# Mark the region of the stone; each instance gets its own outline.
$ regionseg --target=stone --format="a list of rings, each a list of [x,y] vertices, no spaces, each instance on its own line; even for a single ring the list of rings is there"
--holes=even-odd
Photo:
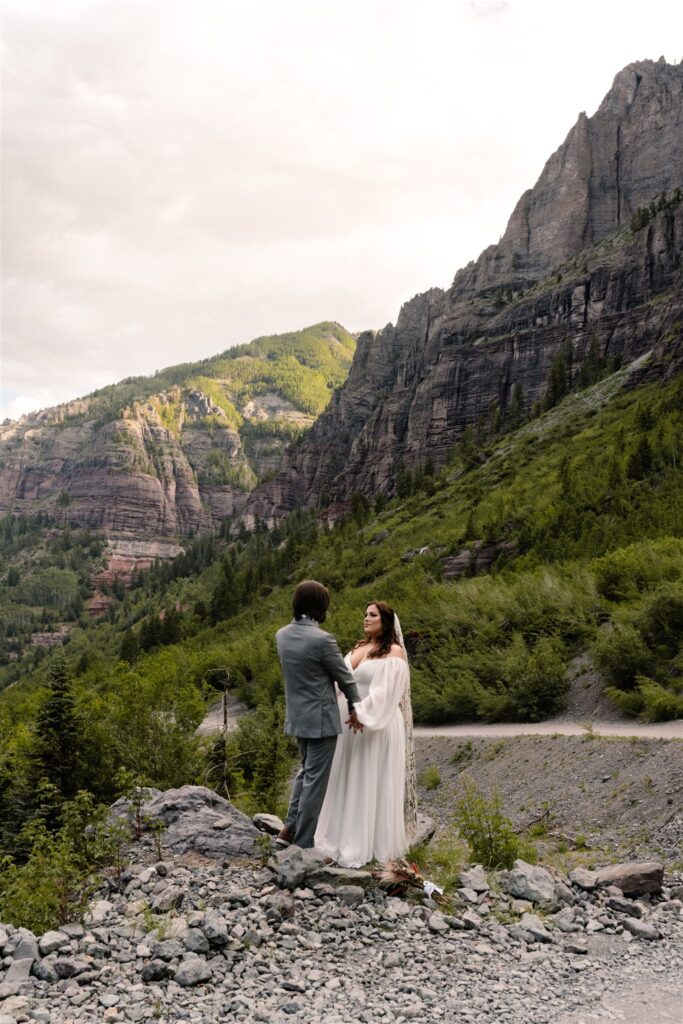
[[[106,900],[98,900],[91,908],[86,917],[88,923],[97,925],[103,923],[107,918],[114,908],[112,903]]]
[[[519,923],[520,927],[531,935],[535,941],[546,943],[551,943],[553,939],[543,923],[537,915],[529,913],[525,913],[522,917]]]
[[[260,834],[250,819],[217,793],[205,787],[188,785],[163,792],[155,791],[151,799],[143,803],[143,814],[152,820],[161,821],[166,826],[163,836],[163,847],[175,854],[194,852],[213,859],[232,859],[249,855],[255,851],[254,843]],[[110,814],[125,814],[126,802],[118,801],[111,809]]]
[[[213,976],[213,972],[211,967],[205,960],[200,957],[194,957],[182,962],[174,976],[175,983],[184,987],[193,987],[204,982],[210,981]]]
[[[474,890],[469,888],[459,888],[457,891],[461,899],[466,903],[477,905],[479,901],[478,893]]]
[[[32,974],[38,979],[49,983],[53,983],[59,980],[59,977],[53,963],[50,959],[34,960],[32,968]]]
[[[483,893],[489,891],[489,885],[486,873],[482,865],[475,865],[459,873],[459,881],[462,888],[472,890],[476,893]]]
[[[448,921],[446,921],[443,915],[439,913],[432,913],[427,922],[429,930],[436,933],[445,933],[449,931],[451,926]]]
[[[226,945],[228,941],[228,927],[227,922],[224,917],[215,910],[211,909],[206,912],[203,920],[200,926],[211,946],[217,947],[221,947]]]
[[[555,881],[548,871],[538,866],[528,864],[519,858],[514,861],[513,868],[508,874],[504,884],[508,892],[517,897],[529,900],[534,903],[549,903],[555,901]]]
[[[569,872],[569,880],[574,884],[586,891],[592,891],[598,886],[598,873],[593,871],[578,867]]]
[[[46,956],[70,943],[70,939],[68,935],[61,931],[48,931],[39,939],[39,949],[42,956]]]
[[[18,940],[12,952],[12,958],[16,960],[29,959],[37,959],[39,956],[39,948],[36,936],[27,929],[19,928],[16,936]]]
[[[621,914],[637,918],[641,918],[643,912],[640,906],[632,901],[621,897],[610,897],[607,901],[607,907]]]
[[[565,952],[576,955],[586,955],[588,952],[588,947],[584,944],[576,941],[564,942],[563,948]]]
[[[14,959],[4,976],[4,981],[8,984],[21,983],[28,980],[30,976],[32,967],[35,959],[30,958]]]
[[[662,938],[661,934],[656,927],[651,924],[635,918],[625,917],[622,921],[623,927],[635,937],[650,940],[657,940]]]
[[[181,887],[174,885],[167,885],[161,892],[154,896],[151,903],[152,910],[158,913],[164,913],[179,908],[183,903],[185,894]]]
[[[664,870],[663,864],[655,861],[647,862],[630,862],[602,867],[597,870],[598,884],[604,888],[615,884],[625,895],[642,895],[648,893],[657,893],[661,892]]]
[[[91,971],[92,965],[85,960],[77,958],[58,957],[54,962],[54,968],[57,974],[60,979],[69,979],[85,973]]]
[[[186,949],[197,954],[207,954],[210,950],[210,943],[205,933],[200,928],[190,928],[184,933],[182,941]]]
[[[337,888],[336,893],[341,902],[347,906],[354,907],[359,905],[363,900],[365,896],[365,891],[362,886],[352,885],[342,885]]]
[[[165,961],[169,961],[182,955],[185,949],[184,944],[177,939],[167,939],[158,943],[153,948],[152,953],[153,959],[160,959]]]
[[[305,850],[295,846],[291,846],[276,853],[273,859],[277,872],[277,884],[284,888],[293,890],[301,886],[309,876],[315,874],[318,869],[324,867],[326,858],[322,852],[314,848]]]
[[[154,982],[162,980],[168,976],[169,972],[168,964],[161,960],[153,960],[143,966],[140,972],[143,982]]]
[[[264,813],[257,813],[252,818],[252,822],[259,831],[271,835],[276,836],[284,827],[284,822],[276,815]]]

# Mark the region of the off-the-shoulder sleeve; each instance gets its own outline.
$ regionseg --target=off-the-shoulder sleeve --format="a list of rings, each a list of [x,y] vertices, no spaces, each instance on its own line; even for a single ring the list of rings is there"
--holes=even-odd
[[[355,706],[356,715],[364,727],[370,730],[378,730],[386,728],[395,712],[406,689],[408,678],[408,666],[402,658],[391,656],[377,661],[377,667],[373,676],[368,695]]]

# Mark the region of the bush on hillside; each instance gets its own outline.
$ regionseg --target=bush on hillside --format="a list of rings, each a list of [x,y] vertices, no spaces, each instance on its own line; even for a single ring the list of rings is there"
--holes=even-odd
[[[632,625],[618,625],[609,632],[602,632],[593,643],[592,650],[593,661],[611,684],[624,690],[633,688],[638,675],[651,670],[653,659],[638,630]]]

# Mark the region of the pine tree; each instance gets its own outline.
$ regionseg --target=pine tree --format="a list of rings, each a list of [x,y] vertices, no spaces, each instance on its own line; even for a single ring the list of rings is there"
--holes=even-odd
[[[31,776],[37,786],[41,779],[45,779],[56,788],[64,799],[72,798],[81,787],[81,766],[79,753],[81,736],[81,726],[77,716],[71,682],[71,675],[63,652],[58,652],[48,673],[49,682],[47,694],[36,716],[34,745],[31,755]]]
[[[652,450],[647,435],[642,435],[634,451],[629,458],[627,469],[627,475],[629,479],[638,480],[645,478],[651,470],[653,461]]]
[[[517,382],[513,385],[508,415],[509,422],[511,427],[515,427],[521,423],[524,417],[524,406],[523,389],[520,382]]]
[[[221,562],[221,573],[212,595],[209,608],[211,621],[215,624],[234,615],[238,607],[238,599],[235,573],[232,560],[229,556],[224,556]]]
[[[136,635],[130,627],[125,632],[122,639],[119,655],[120,659],[127,662],[131,665],[134,665],[139,654],[140,646]]]

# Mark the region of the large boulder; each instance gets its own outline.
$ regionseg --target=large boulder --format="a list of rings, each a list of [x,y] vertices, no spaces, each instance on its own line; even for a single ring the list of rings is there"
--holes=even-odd
[[[181,854],[193,851],[209,858],[220,859],[246,856],[255,852],[255,842],[261,834],[249,818],[212,790],[205,787],[188,785],[162,792],[156,791],[143,803],[142,814],[144,819],[163,822],[166,827],[161,836],[162,847],[176,854]],[[121,817],[127,813],[127,801],[119,800],[110,810],[111,816]]]
[[[648,862],[629,862],[606,866],[597,869],[597,882],[600,887],[617,886],[625,895],[643,895],[649,893],[659,893],[662,887],[664,868],[660,862],[652,861]]]
[[[504,884],[508,892],[513,896],[536,903],[555,903],[555,881],[551,874],[543,868],[529,864],[520,859],[514,861],[513,868],[504,880]]]

